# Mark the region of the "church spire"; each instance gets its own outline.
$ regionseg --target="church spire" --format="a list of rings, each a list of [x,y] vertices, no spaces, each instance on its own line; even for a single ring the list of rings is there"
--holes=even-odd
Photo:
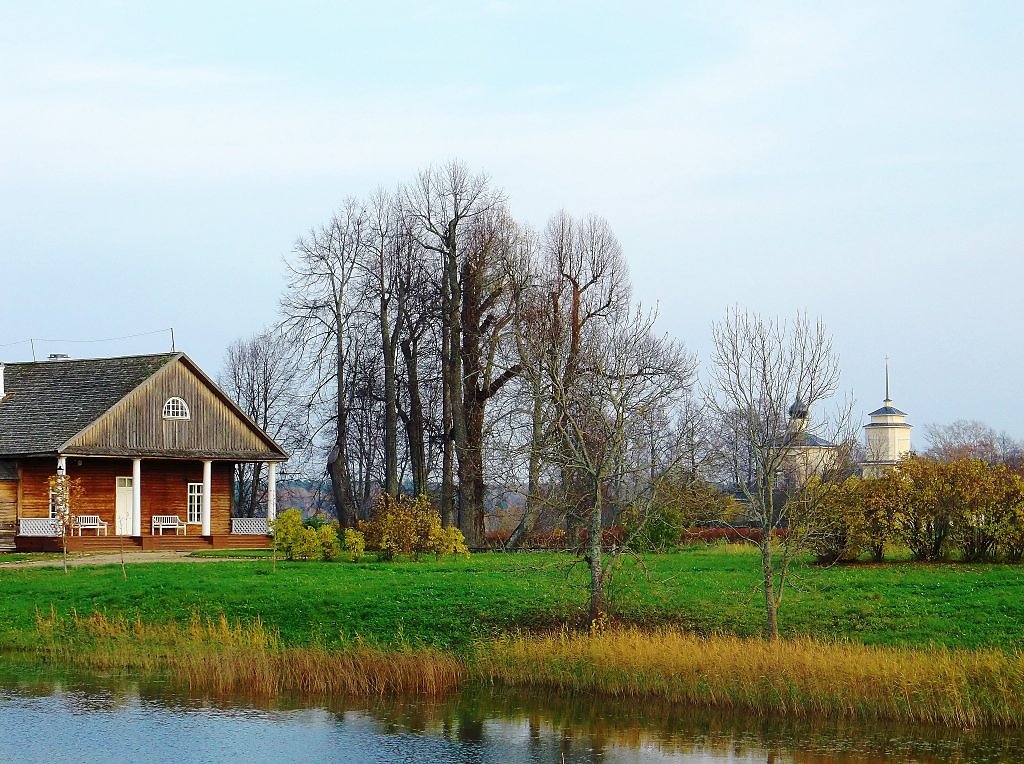
[[[891,402],[889,384],[889,359],[887,355],[885,358],[885,402],[888,406]]]

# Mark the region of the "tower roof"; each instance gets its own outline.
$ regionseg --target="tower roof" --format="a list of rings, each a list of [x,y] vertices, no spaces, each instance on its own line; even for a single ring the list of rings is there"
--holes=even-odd
[[[886,405],[870,413],[869,416],[906,416],[906,413],[890,405],[892,400],[886,399]]]

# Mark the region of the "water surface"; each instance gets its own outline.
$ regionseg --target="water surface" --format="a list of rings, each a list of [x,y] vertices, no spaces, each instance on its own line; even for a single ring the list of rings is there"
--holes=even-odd
[[[1024,737],[1017,733],[753,718],[709,712],[660,702],[627,702],[587,697],[560,698],[546,693],[526,693],[497,688],[471,688],[447,698],[316,699],[280,698],[272,702],[240,696],[219,697],[189,693],[155,680],[120,678],[49,677],[37,668],[0,672],[0,762],[286,762],[502,762],[815,762],[1024,762]]]

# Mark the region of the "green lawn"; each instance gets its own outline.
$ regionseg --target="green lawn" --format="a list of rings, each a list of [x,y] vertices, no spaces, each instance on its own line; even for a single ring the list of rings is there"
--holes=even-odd
[[[586,570],[565,554],[482,554],[444,562],[278,563],[274,573],[267,559],[128,566],[126,581],[119,566],[73,568],[67,576],[59,569],[0,569],[0,649],[32,644],[36,610],[89,613],[96,609],[155,622],[224,613],[231,620],[263,619],[293,645],[321,641],[331,645],[357,636],[380,644],[407,642],[459,649],[473,640],[519,627],[544,628],[579,622],[586,600]],[[848,638],[869,643],[1024,648],[1024,568],[1004,565],[919,564],[897,563],[820,568],[807,563],[796,568],[780,615],[783,633]],[[613,609],[618,620],[647,625],[673,623],[699,630],[752,635],[760,632],[762,617],[757,558],[752,549],[733,546],[689,549],[675,554],[649,556],[625,563],[612,583]]]
[[[59,560],[61,556],[59,553],[38,553],[32,552],[28,553],[8,552],[0,554],[0,566],[7,564],[32,560],[39,560],[52,559]]]

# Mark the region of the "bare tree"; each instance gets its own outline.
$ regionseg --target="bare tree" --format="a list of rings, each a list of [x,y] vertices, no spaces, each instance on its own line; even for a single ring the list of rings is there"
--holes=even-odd
[[[673,468],[683,454],[669,431],[656,449],[650,449],[652,423],[661,418],[670,419],[691,390],[697,363],[677,341],[653,333],[656,314],[639,309],[613,312],[602,322],[602,332],[594,331],[580,351],[570,385],[560,375],[553,375],[552,393],[559,414],[555,419],[561,458],[565,466],[581,479],[571,488],[575,492],[582,486],[586,506],[587,548],[585,556],[590,572],[589,614],[591,625],[598,623],[603,613],[606,587],[616,556],[630,545],[627,538],[623,546],[606,552],[602,546],[606,512],[629,506],[640,514],[652,498],[655,482],[650,477]]]
[[[454,161],[440,168],[424,171],[406,194],[406,206],[415,220],[414,234],[422,246],[439,254],[442,270],[442,363],[445,394],[445,428],[451,427],[450,434],[458,464],[459,525],[471,546],[483,545],[484,488],[483,461],[483,432],[486,401],[519,371],[513,367],[493,375],[494,344],[507,324],[507,295],[499,262],[503,238],[513,230],[503,210],[503,197],[491,188],[485,175],[471,175],[463,164]],[[442,489],[442,510],[450,522],[453,510],[450,483],[450,458],[446,458]]]
[[[280,333],[267,329],[248,338],[235,340],[226,350],[219,384],[251,420],[294,456],[286,469],[292,474],[300,472],[306,454],[303,446],[308,440],[308,419],[303,399],[306,392],[298,368],[293,362],[288,343]],[[266,483],[263,477],[264,463],[255,462],[236,464],[235,485],[235,511],[239,516],[253,517],[266,502]]]
[[[961,459],[979,459],[992,464],[1004,464],[1014,467],[1020,467],[1023,445],[1004,432],[1000,433],[993,428],[979,421],[959,419],[948,425],[930,424],[925,426],[925,436],[929,444],[926,455],[942,462],[949,462]]]
[[[711,386],[706,392],[707,404],[718,416],[729,436],[722,444],[732,451],[723,455],[726,462],[735,465],[736,487],[747,503],[750,520],[758,527],[767,632],[773,639],[778,637],[778,610],[783,598],[789,564],[813,531],[813,512],[817,494],[805,492],[808,477],[827,478],[843,469],[847,461],[838,450],[851,444],[849,407],[830,423],[820,420],[816,432],[808,426],[811,408],[830,399],[839,387],[839,365],[823,322],[811,322],[805,314],[798,314],[793,321],[771,320],[733,307],[713,328]],[[775,532],[783,527],[788,531],[780,539]],[[830,430],[831,442],[818,434]]]
[[[402,211],[396,199],[384,191],[378,191],[371,200],[369,210],[368,252],[363,267],[366,296],[373,306],[375,323],[379,332],[383,378],[382,402],[384,409],[383,448],[384,473],[383,490],[391,496],[397,496],[399,492],[398,467],[398,352],[403,326],[403,303],[407,294],[401,287],[401,275],[402,256],[405,245],[405,229]]]
[[[285,294],[282,299],[283,330],[294,348],[296,361],[314,379],[310,405],[330,401],[335,409],[323,422],[334,434],[327,465],[339,521],[344,525],[351,525],[354,494],[346,474],[346,426],[350,393],[346,388],[347,329],[354,309],[348,301],[354,297],[349,294],[353,273],[366,245],[369,223],[365,206],[350,198],[326,225],[299,239],[287,264],[289,278]]]

